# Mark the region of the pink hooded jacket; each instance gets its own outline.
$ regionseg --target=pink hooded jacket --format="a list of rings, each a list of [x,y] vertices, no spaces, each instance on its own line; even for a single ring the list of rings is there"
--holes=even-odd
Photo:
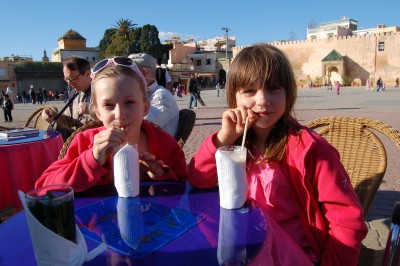
[[[361,242],[367,234],[367,229],[364,219],[362,207],[351,185],[349,177],[340,161],[340,156],[336,149],[320,136],[305,126],[297,134],[294,130],[290,130],[285,155],[282,161],[273,165],[289,176],[288,180],[292,187],[297,206],[300,212],[300,217],[308,242],[320,265],[356,265],[361,246]],[[188,181],[192,187],[201,188],[215,187],[218,183],[216,168],[215,155],[217,147],[213,144],[214,133],[205,140],[190,163]],[[259,184],[256,180],[252,180],[254,169],[248,164],[247,173],[249,184],[249,190],[248,197],[253,198],[256,193]],[[263,254],[258,254],[254,260],[262,261]],[[267,203],[260,202],[260,206]],[[254,198],[256,202],[261,199]],[[266,193],[265,198],[269,198]]]

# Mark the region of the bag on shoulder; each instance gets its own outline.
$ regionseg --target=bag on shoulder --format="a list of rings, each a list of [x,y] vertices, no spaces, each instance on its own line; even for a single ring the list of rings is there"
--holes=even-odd
[[[9,110],[13,110],[13,104],[11,100],[9,100],[5,102],[5,108]]]
[[[159,67],[157,67],[156,70],[156,79],[157,83],[165,88],[166,86],[166,69]]]

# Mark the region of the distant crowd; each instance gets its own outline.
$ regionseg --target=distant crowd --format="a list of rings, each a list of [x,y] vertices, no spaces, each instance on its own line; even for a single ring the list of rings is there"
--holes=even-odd
[[[64,100],[68,98],[67,94],[67,90],[60,90],[62,91],[54,90],[47,90],[43,88],[34,89],[32,85],[29,90],[25,90],[25,89],[18,93],[11,96],[12,100],[16,102],[26,104],[30,103],[35,104],[42,104],[47,102],[48,101]],[[1,92],[3,96],[7,94],[7,92],[3,90]]]

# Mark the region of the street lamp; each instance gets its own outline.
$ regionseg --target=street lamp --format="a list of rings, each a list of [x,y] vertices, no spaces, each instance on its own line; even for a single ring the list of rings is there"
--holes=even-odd
[[[222,31],[223,29],[226,33],[226,60],[228,63],[228,33],[230,30],[230,28],[226,27],[222,27]]]

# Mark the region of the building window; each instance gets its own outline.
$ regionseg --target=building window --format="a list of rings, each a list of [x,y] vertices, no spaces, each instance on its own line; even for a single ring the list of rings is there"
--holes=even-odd
[[[206,65],[211,65],[211,59],[206,59]]]
[[[95,61],[96,61],[94,56],[93,58],[92,56],[92,60]]]
[[[333,38],[334,36],[334,34],[332,33],[330,33],[328,34],[327,35],[328,38]]]
[[[379,42],[378,49],[380,51],[384,51],[384,45],[385,47],[384,42]]]
[[[0,69],[0,76],[3,76],[4,78],[5,74],[5,69]]]
[[[197,60],[196,64],[197,66],[201,66],[201,60]]]

